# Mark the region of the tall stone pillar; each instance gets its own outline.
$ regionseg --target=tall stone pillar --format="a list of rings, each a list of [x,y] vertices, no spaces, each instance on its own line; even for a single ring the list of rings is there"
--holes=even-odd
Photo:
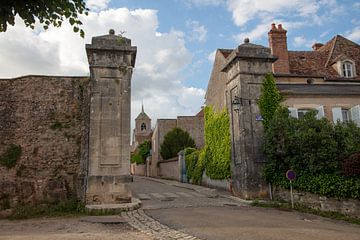
[[[137,48],[131,45],[131,40],[115,34],[114,30],[110,30],[108,35],[93,37],[91,44],[86,44],[86,50],[90,69],[91,89],[90,118],[89,155],[86,192],[86,204],[115,204],[129,202],[131,201],[131,191],[127,189],[126,182],[131,181],[130,170],[130,124],[131,84],[131,79],[136,57]]]
[[[231,141],[232,145],[231,149],[232,159],[231,165],[233,182],[233,190],[235,194],[245,199],[262,198],[267,197],[267,184],[263,181],[261,176],[263,166],[265,162],[265,157],[262,150],[263,134],[263,128],[259,108],[257,101],[260,98],[262,82],[264,80],[265,74],[271,72],[271,64],[277,59],[271,54],[269,49],[262,46],[249,43],[249,39],[245,39],[245,43],[241,45],[230,54],[222,70],[227,73],[227,81],[226,92],[227,106],[230,117],[231,135]]]

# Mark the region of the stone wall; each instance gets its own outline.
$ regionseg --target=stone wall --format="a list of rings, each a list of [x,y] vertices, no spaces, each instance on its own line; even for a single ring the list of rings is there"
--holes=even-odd
[[[299,203],[307,206],[314,209],[318,209],[324,211],[331,211],[340,212],[347,215],[351,216],[360,217],[360,201],[352,199],[345,200],[341,200],[318,195],[299,191],[295,190],[293,191],[294,197],[294,203]],[[278,187],[274,187],[273,193],[274,199],[280,200],[284,200],[290,203],[291,199],[289,190],[286,190]]]
[[[197,148],[202,148],[204,145],[204,117],[202,116],[179,116],[177,119],[177,127],[178,127],[188,132],[190,135],[194,140]]]
[[[165,179],[169,179],[179,181],[180,172],[179,168],[178,157],[164,161],[160,161],[159,164],[159,172],[158,177]]]
[[[22,150],[21,156],[15,167],[8,169],[0,164],[0,199],[10,201],[11,205],[19,203],[35,203],[43,201],[54,201],[63,200],[74,196],[80,198],[84,197],[84,185],[83,180],[86,173],[88,133],[89,105],[89,77],[26,76],[12,79],[0,79],[0,155],[4,152],[10,144],[20,145]]]

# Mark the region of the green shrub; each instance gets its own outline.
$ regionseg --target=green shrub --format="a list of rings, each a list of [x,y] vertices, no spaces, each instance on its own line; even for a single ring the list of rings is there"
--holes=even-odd
[[[4,153],[0,155],[0,164],[7,167],[8,169],[14,167],[21,156],[22,150],[20,145],[11,144]]]
[[[160,147],[160,153],[162,157],[164,160],[172,158],[177,156],[178,153],[182,150],[188,147],[190,147],[194,148],[195,144],[194,140],[190,137],[189,133],[185,131],[180,128],[175,128],[169,132],[164,136],[164,140]]]
[[[225,179],[230,178],[231,144],[230,139],[230,124],[229,117],[225,109],[217,114],[210,105],[205,108],[205,148],[204,152],[206,160],[205,161],[206,175],[212,179]]]
[[[289,187],[289,182],[285,176],[286,171],[290,169],[294,170],[297,174],[297,178],[294,182],[294,188],[305,191],[331,197],[344,198],[360,198],[360,179],[357,171],[351,171],[359,165],[355,154],[352,158],[342,159],[352,153],[360,150],[360,144],[358,144],[358,133],[359,129],[352,123],[346,123],[333,125],[326,118],[316,119],[316,112],[308,112],[302,119],[297,119],[290,117],[287,108],[279,108],[275,113],[265,133],[264,150],[267,157],[267,162],[264,169],[264,176],[266,180],[272,183],[286,188]],[[343,167],[347,168],[346,172]]]

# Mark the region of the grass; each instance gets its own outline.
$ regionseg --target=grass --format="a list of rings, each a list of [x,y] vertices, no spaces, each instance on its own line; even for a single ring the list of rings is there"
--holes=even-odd
[[[86,215],[85,208],[85,204],[80,201],[73,199],[68,200],[54,204],[46,203],[35,205],[19,205],[13,208],[13,214],[8,218],[12,220],[25,219],[33,218],[48,217],[73,216]]]
[[[340,220],[348,222],[353,224],[357,224],[360,225],[360,218],[352,217],[346,215],[338,212],[330,211],[323,211],[316,209],[310,208],[301,204],[296,203],[293,210],[290,203],[284,202],[271,201],[269,202],[263,202],[255,201],[250,205],[258,207],[270,208],[274,208],[285,211],[292,211],[294,210],[300,212],[305,213],[311,214],[319,216],[336,220]]]

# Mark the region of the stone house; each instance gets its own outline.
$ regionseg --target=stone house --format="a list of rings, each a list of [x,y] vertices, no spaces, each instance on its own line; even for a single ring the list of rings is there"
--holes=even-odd
[[[156,177],[162,177],[179,180],[178,175],[179,170],[177,160],[175,158],[172,164],[171,161],[164,161],[161,156],[160,151],[160,147],[163,141],[166,134],[170,131],[176,127],[178,127],[188,132],[195,142],[197,148],[200,148],[204,146],[204,114],[202,109],[197,115],[193,116],[179,116],[175,119],[158,119],[154,128],[152,138],[152,154],[150,163],[149,168],[149,176]]]
[[[338,35],[325,44],[315,43],[312,51],[288,51],[287,44],[286,30],[280,25],[272,24],[268,34],[269,40],[269,48],[250,43],[248,38],[228,55],[228,50],[219,49],[217,52],[206,95],[206,105],[214,105],[216,109],[220,109],[225,105],[230,115],[231,127],[232,157],[231,161],[234,193],[245,198],[265,197],[268,191],[266,183],[261,180],[261,170],[265,160],[261,149],[263,132],[260,113],[257,101],[261,93],[261,85],[265,74],[270,72],[274,74],[277,86],[284,98],[283,104],[288,107],[293,117],[302,117],[308,110],[317,110],[319,118],[325,117],[334,122],[352,120],[360,126],[360,79],[359,75],[360,57],[360,45]]]

